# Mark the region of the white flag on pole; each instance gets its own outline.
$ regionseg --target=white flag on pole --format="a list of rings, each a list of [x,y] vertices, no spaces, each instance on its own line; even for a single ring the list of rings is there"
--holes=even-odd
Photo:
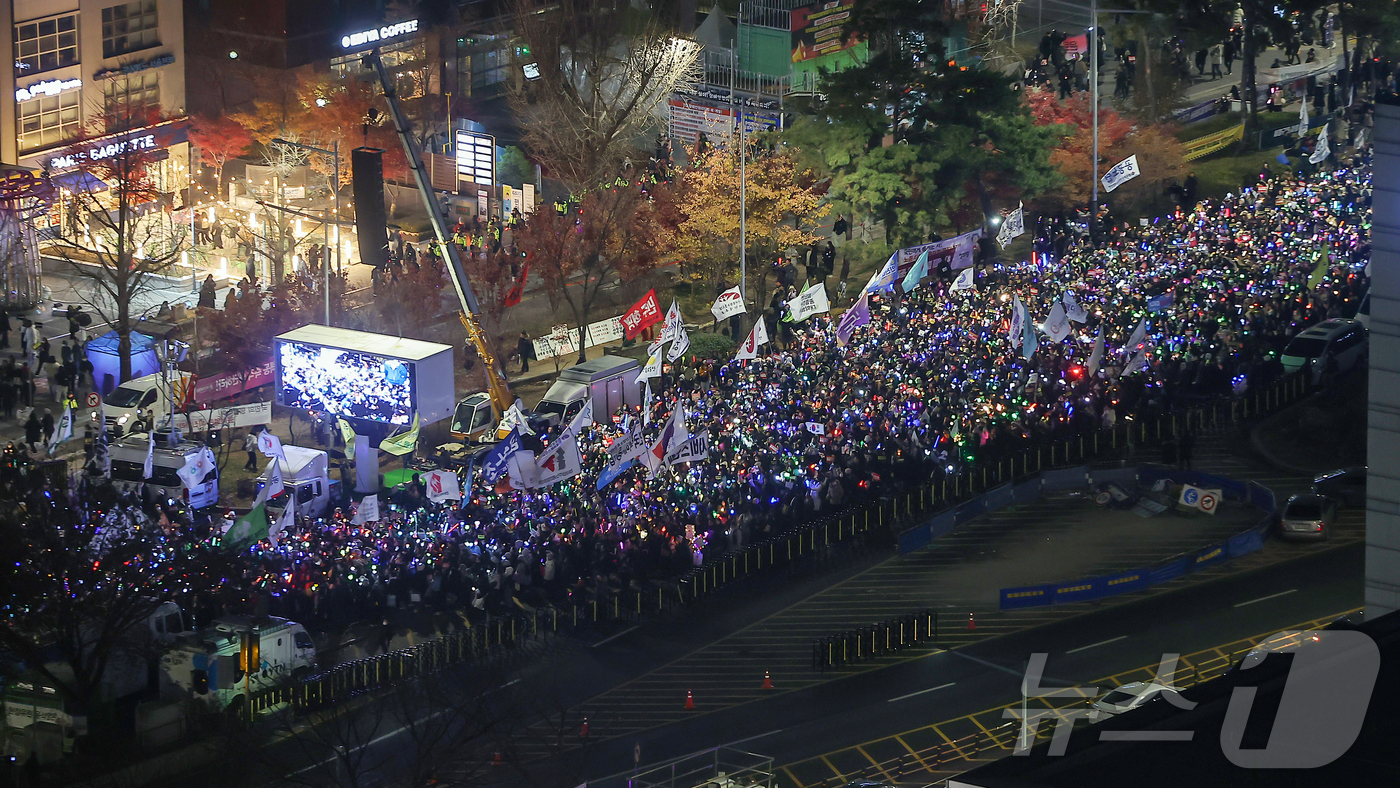
[[[285,507],[276,522],[272,523],[269,528],[267,538],[271,545],[275,548],[280,537],[292,528],[294,524],[296,502],[294,496],[290,496]]]
[[[688,334],[682,322],[677,328],[677,333],[672,342],[671,346],[666,355],[667,362],[674,362],[682,356],[690,347],[690,342]]]
[[[1147,318],[1143,317],[1135,329],[1123,349],[1134,351],[1145,341],[1147,328]]]
[[[975,288],[975,268],[971,267],[967,267],[962,270],[955,279],[951,287],[951,292],[958,292]]]
[[[257,441],[259,449],[266,457],[285,460],[285,456],[280,439],[269,430],[265,429],[258,435]]]
[[[1065,307],[1066,314],[1071,321],[1083,324],[1087,322],[1087,311],[1078,301],[1073,291],[1067,290],[1062,297],[1062,301]]]
[[[1312,164],[1319,164],[1326,160],[1330,154],[1330,147],[1328,139],[1329,123],[1323,126],[1319,133],[1317,143],[1314,151],[1309,157],[1308,161]]]
[[[758,317],[750,334],[741,346],[735,356],[735,360],[753,359],[757,357],[757,351],[759,347],[769,342],[764,319]]]
[[[594,424],[593,401],[591,396],[585,400],[585,404],[569,423],[567,430],[577,435],[586,427]]]
[[[996,240],[1004,248],[1010,244],[1014,239],[1025,233],[1023,203],[1018,203],[1018,208],[1004,219]]]
[[[532,487],[545,487],[578,475],[581,471],[582,460],[576,437],[572,433],[565,431],[551,448],[536,460],[536,473]]]
[[[143,464],[143,479],[150,479],[153,474],[154,452],[155,447],[154,430],[148,433],[148,449],[146,457]]]
[[[1297,133],[1300,138],[1306,135],[1310,124],[1308,102],[1306,99],[1301,102],[1298,128]]]
[[[661,356],[659,352],[650,356],[645,364],[639,371],[635,381],[639,384],[652,378],[659,377],[661,373]]]
[[[1094,376],[1097,372],[1101,363],[1104,353],[1104,339],[1102,326],[1100,326],[1095,341],[1092,352],[1087,364],[1087,372],[1090,377]]]
[[[1070,335],[1071,331],[1070,322],[1063,304],[1057,302],[1053,307],[1043,327],[1044,332],[1056,342],[1060,342]]]
[[[723,292],[718,296],[711,309],[717,320],[723,320],[738,314],[742,314],[746,311],[742,295],[741,289],[737,286]]]
[[[651,405],[652,393],[649,380],[647,380],[645,386],[641,404],[641,418],[642,426],[648,426],[651,416]]]
[[[426,490],[428,499],[435,503],[447,500],[458,500],[462,498],[459,479],[455,471],[438,469],[422,475]]]
[[[1102,186],[1106,192],[1112,192],[1125,183],[1137,177],[1141,174],[1135,154],[1115,165],[1107,171],[1101,180]]]

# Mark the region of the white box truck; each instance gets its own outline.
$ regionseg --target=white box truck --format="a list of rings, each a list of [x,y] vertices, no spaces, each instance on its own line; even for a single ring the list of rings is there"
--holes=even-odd
[[[204,444],[181,440],[171,447],[168,433],[157,433],[153,461],[152,475],[148,480],[144,475],[144,465],[149,449],[148,433],[140,433],[129,436],[109,446],[110,475],[114,485],[123,490],[138,489],[143,483],[149,486],[157,495],[170,500],[183,499],[194,509],[201,509],[218,504],[219,495],[219,469],[215,464],[193,488],[187,487],[177,473],[186,463],[187,457],[202,450]]]
[[[310,674],[315,665],[316,651],[312,638],[301,624],[286,619],[271,617],[233,616],[215,620],[209,628],[180,638],[163,656],[161,662],[161,696],[163,700],[198,699],[220,708],[238,707],[244,702],[245,692],[254,693]],[[252,656],[253,668],[245,671],[241,665],[247,652],[244,643],[254,641],[257,646]]]
[[[606,354],[562,371],[557,379],[535,408],[535,414],[553,424],[566,423],[575,416],[591,396],[593,403],[594,420],[601,421],[609,418],[625,405],[635,407],[640,405],[641,394],[636,378],[640,370],[640,364],[633,359]]]
[[[283,444],[285,460],[278,460],[286,492],[267,500],[268,508],[278,513],[284,510],[288,497],[294,495],[296,502],[296,516],[301,517],[321,517],[326,515],[340,499],[340,481],[329,478],[329,459],[326,451]],[[259,493],[267,483],[271,466],[271,461],[268,466],[256,479]]]

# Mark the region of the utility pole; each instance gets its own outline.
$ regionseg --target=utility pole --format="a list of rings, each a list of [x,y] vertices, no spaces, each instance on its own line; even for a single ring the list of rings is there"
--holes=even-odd
[[[747,309],[746,264],[746,133],[742,104],[738,104],[736,110],[737,66],[737,40],[731,50],[731,110],[738,123],[738,138],[740,150],[740,280],[741,298]],[[744,4],[740,2],[738,20],[739,24],[736,29],[743,24]]]
[[[1092,195],[1089,210],[1089,216],[1091,239],[1093,235],[1093,224],[1097,205],[1099,176],[1098,175],[1099,153],[1098,115],[1099,109],[1099,70],[1097,16],[1098,12],[1097,0],[1090,0],[1090,24],[1087,41],[1090,51],[1091,64],[1092,118],[1092,170],[1091,183]]]

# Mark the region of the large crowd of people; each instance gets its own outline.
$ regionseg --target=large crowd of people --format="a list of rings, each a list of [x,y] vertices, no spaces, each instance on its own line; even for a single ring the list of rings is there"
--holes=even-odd
[[[378,522],[355,524],[346,510],[324,520],[300,520],[275,542],[253,546],[243,584],[230,584],[224,609],[252,604],[306,620],[356,618],[387,602],[463,606],[482,613],[564,597],[583,587],[635,588],[649,579],[676,575],[711,555],[775,534],[812,517],[1050,440],[1110,427],[1118,420],[1168,411],[1184,403],[1229,396],[1267,383],[1284,373],[1278,357],[1289,338],[1317,320],[1352,316],[1368,284],[1370,171],[1360,156],[1339,168],[1303,177],[1270,176],[1232,196],[1144,224],[1118,226],[1094,244],[1072,218],[1040,221],[1036,262],[993,266],[980,272],[975,290],[957,292],[937,277],[908,294],[871,294],[872,319],[843,347],[836,342],[834,319],[818,315],[795,327],[781,349],[771,345],[754,360],[703,362],[693,374],[664,376],[650,405],[648,435],[662,428],[676,402],[684,400],[689,432],[709,431],[709,459],[661,470],[655,479],[639,465],[598,490],[608,446],[639,413],[602,415],[579,436],[584,473],[546,489],[524,491],[486,482],[477,468],[463,470],[464,502],[431,504],[416,485],[396,494]],[[1061,343],[1036,332],[1031,348],[1008,330],[1017,297],[1039,324],[1069,291],[1088,314]],[[1147,327],[1140,348],[1126,345],[1145,318]],[[1094,365],[1095,338],[1102,334],[1106,350]]]

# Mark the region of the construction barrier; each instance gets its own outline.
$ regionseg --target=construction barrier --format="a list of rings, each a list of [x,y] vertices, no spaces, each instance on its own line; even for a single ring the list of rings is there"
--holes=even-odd
[[[1000,589],[1000,605],[1002,610],[1094,600],[1140,590],[1261,549],[1264,541],[1277,516],[1276,499],[1272,491],[1251,481],[1245,482],[1195,471],[1180,471],[1151,466],[1144,466],[1136,470],[1138,482],[1146,487],[1163,478],[1173,483],[1221,489],[1226,499],[1239,501],[1258,509],[1262,514],[1256,524],[1224,541],[1187,552],[1156,564],[1112,574],[1035,586]]]

